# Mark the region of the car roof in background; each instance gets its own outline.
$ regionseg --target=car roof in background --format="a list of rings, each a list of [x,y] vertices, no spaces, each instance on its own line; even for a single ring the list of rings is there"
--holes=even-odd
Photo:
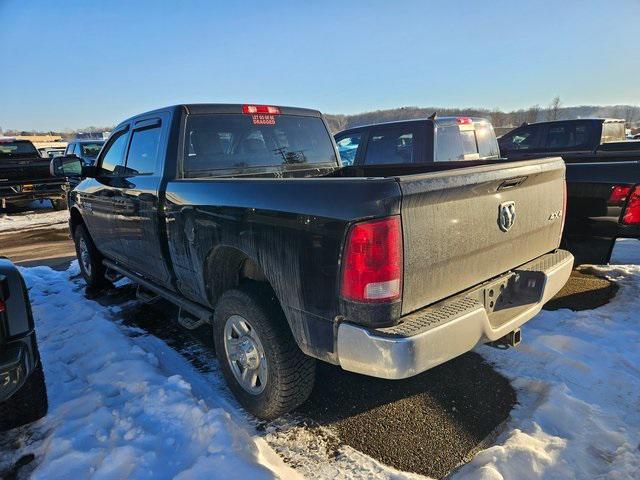
[[[349,128],[336,133],[334,136],[348,132],[352,132],[381,126],[390,126],[402,124],[420,123],[427,122],[435,122],[436,125],[441,126],[455,125],[459,124],[459,119],[469,119],[474,124],[480,123],[481,124],[487,124],[491,123],[487,119],[482,117],[464,116],[447,116],[432,118],[423,118],[399,120],[362,125]]]
[[[536,122],[527,123],[520,126],[533,125],[540,125],[554,123],[562,123],[579,121],[583,121],[603,123],[625,123],[626,121],[625,119],[607,118],[578,118],[574,119],[569,119],[555,120]]]

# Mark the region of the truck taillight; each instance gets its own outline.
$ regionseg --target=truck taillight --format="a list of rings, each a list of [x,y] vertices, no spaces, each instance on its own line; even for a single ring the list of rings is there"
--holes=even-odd
[[[616,206],[623,205],[626,201],[628,196],[631,191],[631,187],[624,185],[617,185],[612,188],[610,196],[608,200],[608,205]]]
[[[402,230],[400,216],[392,216],[387,218],[357,223],[352,226],[348,234],[343,260],[341,290],[341,296],[347,300],[359,302],[387,302],[400,299],[402,290],[403,260]]]
[[[457,117],[456,120],[458,124],[463,125],[469,125],[473,123],[472,119],[468,117]]]
[[[2,300],[0,300],[0,313],[4,312],[6,309],[6,305],[4,301]]]
[[[242,109],[244,114],[262,114],[277,115],[281,113],[279,108],[274,106],[260,105],[243,105]]]
[[[640,224],[640,185],[636,185],[633,190],[629,195],[623,217],[622,222],[625,224]]]

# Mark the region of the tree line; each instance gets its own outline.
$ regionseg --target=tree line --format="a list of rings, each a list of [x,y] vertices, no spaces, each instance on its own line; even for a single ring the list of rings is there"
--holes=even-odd
[[[568,107],[563,106],[560,98],[556,97],[546,106],[534,105],[524,109],[513,110],[507,112],[500,109],[432,107],[405,107],[367,112],[352,115],[332,114],[324,114],[333,133],[349,128],[363,125],[419,118],[426,118],[435,112],[440,116],[475,116],[489,119],[494,127],[516,127],[525,122],[530,123],[541,121],[586,118],[625,118],[628,126],[635,126],[640,120],[640,107],[630,105],[596,106],[591,105]]]

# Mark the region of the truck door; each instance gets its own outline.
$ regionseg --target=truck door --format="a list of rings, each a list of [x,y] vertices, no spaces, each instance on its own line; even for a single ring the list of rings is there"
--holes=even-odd
[[[166,260],[169,255],[163,253],[166,248],[166,234],[162,217],[159,194],[163,171],[162,159],[164,159],[170,116],[167,112],[137,119],[132,126],[129,146],[126,157],[126,162],[122,172],[123,180],[116,203],[116,214],[121,247],[125,255],[124,262],[127,267],[167,287],[171,286],[171,277]]]
[[[83,218],[91,236],[99,251],[107,257],[122,261],[123,255],[117,233],[117,227],[115,219],[115,202],[119,194],[119,189],[122,179],[119,174],[124,164],[125,153],[129,137],[129,125],[124,125],[113,133],[98,160],[96,178],[92,179],[78,195],[79,206],[82,210]]]

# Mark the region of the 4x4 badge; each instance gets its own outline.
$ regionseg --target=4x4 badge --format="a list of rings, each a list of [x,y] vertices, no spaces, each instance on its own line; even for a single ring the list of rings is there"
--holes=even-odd
[[[498,224],[501,230],[505,232],[509,231],[513,225],[516,219],[515,202],[510,200],[509,202],[505,202],[499,205],[499,209]]]

